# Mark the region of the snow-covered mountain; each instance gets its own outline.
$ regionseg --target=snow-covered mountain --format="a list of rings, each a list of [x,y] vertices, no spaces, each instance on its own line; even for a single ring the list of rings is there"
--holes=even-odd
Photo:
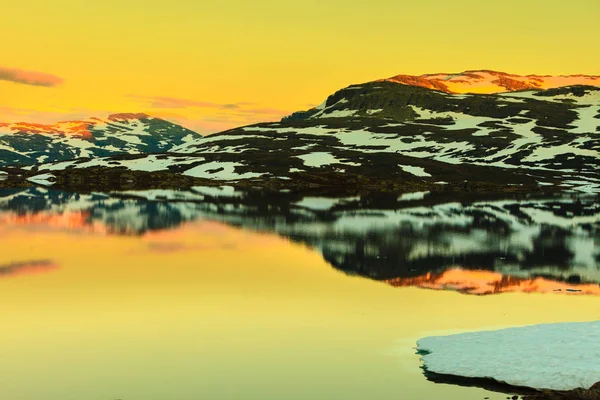
[[[577,85],[585,85],[600,86],[600,76],[582,75],[565,75],[561,76],[539,75],[528,75],[524,76],[489,70],[471,70],[458,73],[448,73],[426,74],[417,76],[400,74],[383,80],[413,86],[418,86],[443,91],[449,93],[494,93],[536,89],[546,89]]]
[[[94,118],[77,121],[65,121],[50,125],[26,123],[0,123],[0,166],[15,165],[19,166],[59,161],[83,157],[101,157],[119,154],[152,153],[168,151],[173,147],[194,139],[199,135],[187,129],[159,118],[155,118],[144,114],[113,114],[104,119]]]
[[[452,94],[437,90],[385,81],[349,86],[333,94],[318,107],[292,114],[278,123],[265,123],[242,127],[189,141],[173,148],[167,154],[129,157],[88,158],[38,166],[31,169],[35,182],[64,186],[68,175],[87,173],[93,183],[93,175],[114,175],[114,180],[119,180],[124,171],[143,173],[158,173],[183,176],[199,180],[235,182],[239,185],[288,188],[301,187],[308,188],[317,187],[388,188],[400,191],[423,190],[516,190],[529,191],[541,189],[576,190],[586,192],[600,192],[600,88],[593,86],[572,86],[543,90],[533,90],[488,94]],[[144,183],[151,178],[143,174]]]

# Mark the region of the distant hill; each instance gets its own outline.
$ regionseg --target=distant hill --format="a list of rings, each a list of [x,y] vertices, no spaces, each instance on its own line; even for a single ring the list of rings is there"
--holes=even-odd
[[[118,154],[151,153],[168,151],[173,147],[194,139],[198,135],[192,131],[159,118],[155,118],[144,114],[113,114],[104,119],[92,118],[84,120],[59,122],[51,125],[27,123],[0,123],[0,166],[15,165],[26,165],[59,161],[83,157],[104,157]]]

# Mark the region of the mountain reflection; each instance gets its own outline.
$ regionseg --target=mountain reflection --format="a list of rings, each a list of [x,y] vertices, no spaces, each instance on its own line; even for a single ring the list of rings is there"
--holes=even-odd
[[[37,188],[0,190],[0,224],[39,225],[39,226],[106,234],[140,235],[151,231],[174,228],[189,221],[201,219],[219,221],[230,225],[263,232],[270,232],[310,246],[321,253],[323,258],[335,268],[344,272],[386,282],[394,286],[415,286],[433,289],[455,290],[471,294],[489,294],[513,291],[538,292],[567,292],[600,294],[600,203],[596,197],[530,199],[532,198],[456,201],[421,193],[417,196],[374,195],[340,199],[304,197],[286,193],[238,192],[231,189],[198,187],[188,191],[161,191],[79,194]]]
[[[540,276],[532,277],[519,277],[483,270],[467,270],[452,268],[439,273],[428,273],[422,276],[404,278],[400,277],[387,280],[385,281],[395,287],[412,286],[423,288],[443,290],[454,290],[469,294],[485,295],[512,292],[539,292],[543,293],[558,292],[600,295],[600,285],[593,283],[583,284],[557,281]]]

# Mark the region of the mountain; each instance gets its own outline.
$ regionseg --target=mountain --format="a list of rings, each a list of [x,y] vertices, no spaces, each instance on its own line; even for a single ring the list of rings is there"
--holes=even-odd
[[[273,189],[294,189],[385,190],[404,192],[423,190],[444,191],[520,191],[524,192],[573,190],[592,193],[600,192],[600,87],[582,85],[489,94],[457,94],[383,80],[350,86],[331,95],[320,106],[293,114],[276,123],[255,124],[188,141],[163,154],[85,158],[30,167],[27,173],[34,182],[77,190],[110,189],[125,181],[130,188],[140,188],[232,182],[237,186],[257,186]]]
[[[118,154],[151,153],[168,151],[173,147],[194,139],[198,135],[194,132],[159,118],[155,118],[144,114],[113,114],[104,119],[90,118],[86,120],[60,122],[50,125],[26,123],[0,123],[0,166],[20,166],[66,160],[82,157],[104,157]]]
[[[537,89],[546,89],[577,85],[585,85],[600,86],[600,76],[580,75],[553,76],[533,75],[523,76],[488,70],[472,70],[459,73],[449,73],[427,74],[418,76],[410,75],[397,75],[393,77],[381,80],[413,86],[418,86],[443,91],[447,93],[493,93]]]

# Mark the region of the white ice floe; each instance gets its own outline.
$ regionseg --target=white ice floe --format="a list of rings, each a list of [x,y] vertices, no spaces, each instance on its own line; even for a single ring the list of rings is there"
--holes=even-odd
[[[543,389],[568,390],[581,387],[587,389],[600,380],[600,321],[588,322],[546,324],[489,331],[472,332],[446,336],[427,337],[417,341],[417,350],[426,353],[422,358],[427,371],[470,378],[489,378],[512,385]]]

